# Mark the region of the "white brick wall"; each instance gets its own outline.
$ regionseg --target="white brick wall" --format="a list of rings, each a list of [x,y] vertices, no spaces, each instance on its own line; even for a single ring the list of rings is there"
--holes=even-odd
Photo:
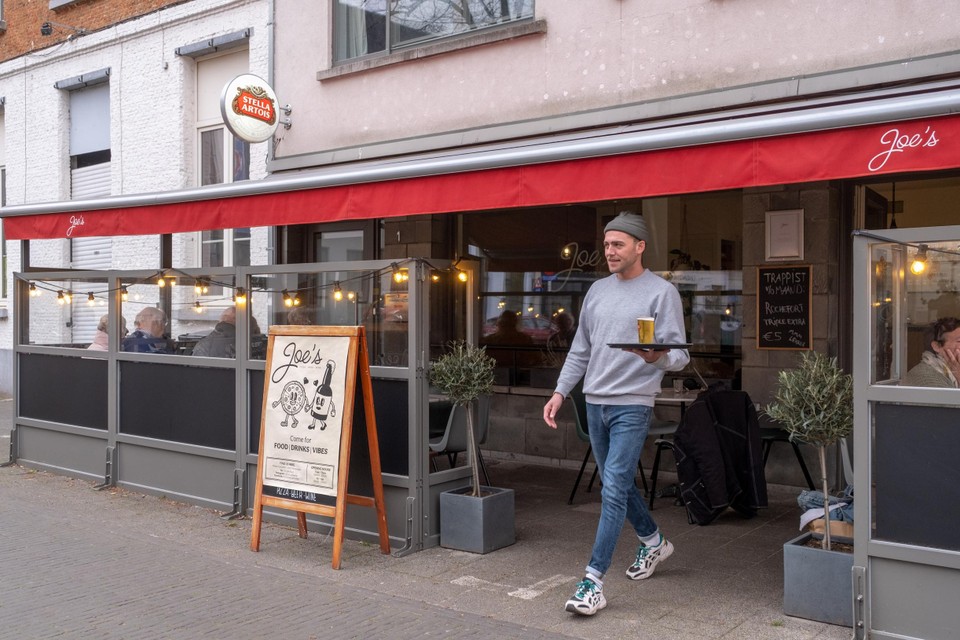
[[[0,64],[0,95],[5,97],[7,205],[64,200],[70,198],[69,143],[69,102],[67,94],[53,87],[56,81],[107,67],[111,69],[110,84],[111,156],[111,195],[123,195],[166,191],[195,186],[195,61],[175,55],[175,48],[246,28],[254,28],[249,43],[250,72],[269,78],[268,3],[264,0],[193,0]],[[122,269],[158,267],[159,249],[157,236],[118,237],[113,243],[113,267]],[[45,304],[32,320],[34,334],[51,337],[43,342],[69,342],[68,310]],[[31,242],[31,261],[34,266],[68,267],[69,247],[66,240]],[[8,390],[13,314],[0,322],[0,392]],[[13,273],[22,269],[19,242],[7,242],[9,298],[1,300],[12,313]],[[174,249],[175,266],[194,266],[196,254],[189,237],[181,233]],[[265,177],[267,143],[251,145],[251,180]],[[266,230],[258,230],[253,237],[253,259],[266,261]]]

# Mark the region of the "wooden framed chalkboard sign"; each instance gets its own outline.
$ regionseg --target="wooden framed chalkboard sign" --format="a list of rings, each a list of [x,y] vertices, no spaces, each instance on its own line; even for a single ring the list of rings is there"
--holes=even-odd
[[[299,537],[307,538],[306,513],[312,513],[334,518],[334,533],[332,567],[339,570],[347,504],[376,508],[381,552],[390,553],[386,521],[372,387],[364,328],[351,326],[291,326],[271,326],[268,337],[256,486],[250,550],[259,551],[263,507],[268,506],[296,511]],[[357,379],[361,385],[373,490],[373,497],[348,494],[350,452]],[[320,500],[321,495],[334,498],[335,504]]]
[[[808,350],[812,349],[812,298],[811,265],[758,266],[757,299],[757,349]]]

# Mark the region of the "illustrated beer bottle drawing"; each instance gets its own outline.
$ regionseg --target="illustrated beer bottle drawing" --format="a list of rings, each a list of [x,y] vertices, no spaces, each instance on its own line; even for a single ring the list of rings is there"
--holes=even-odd
[[[322,382],[317,389],[311,409],[312,422],[308,429],[314,429],[318,420],[320,423],[320,431],[326,428],[326,421],[328,416],[336,417],[336,411],[332,399],[333,394],[331,386],[334,364],[333,360],[328,360]]]

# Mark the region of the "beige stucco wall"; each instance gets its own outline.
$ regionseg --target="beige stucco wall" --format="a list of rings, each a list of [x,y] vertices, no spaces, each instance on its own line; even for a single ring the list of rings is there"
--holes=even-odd
[[[844,69],[956,50],[960,3],[946,0],[848,0],[841,2],[794,0],[590,0],[536,0],[536,19],[545,21],[545,32],[317,81],[317,73],[330,69],[330,3],[277,0],[275,84],[281,102],[294,106],[294,124],[277,152],[280,157],[561,115]],[[472,135],[466,134],[460,143],[469,143]]]

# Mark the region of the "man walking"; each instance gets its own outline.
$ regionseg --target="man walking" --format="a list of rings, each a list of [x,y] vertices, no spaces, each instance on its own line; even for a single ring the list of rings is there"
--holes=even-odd
[[[673,553],[673,545],[662,536],[635,483],[636,470],[664,372],[681,369],[690,361],[687,350],[624,350],[608,347],[609,343],[636,343],[638,317],[655,317],[655,340],[663,344],[686,343],[681,300],[674,286],[642,266],[642,257],[648,237],[645,219],[634,212],[624,211],[605,226],[604,252],[611,275],[592,284],[584,300],[579,327],[557,382],[557,388],[543,409],[545,424],[556,429],[556,415],[566,397],[583,376],[591,446],[602,477],[602,505],[596,536],[586,574],[565,606],[567,611],[588,616],[607,606],[602,584],[626,518],[640,539],[635,561],[626,571],[627,577],[636,581],[652,576],[658,564]]]

